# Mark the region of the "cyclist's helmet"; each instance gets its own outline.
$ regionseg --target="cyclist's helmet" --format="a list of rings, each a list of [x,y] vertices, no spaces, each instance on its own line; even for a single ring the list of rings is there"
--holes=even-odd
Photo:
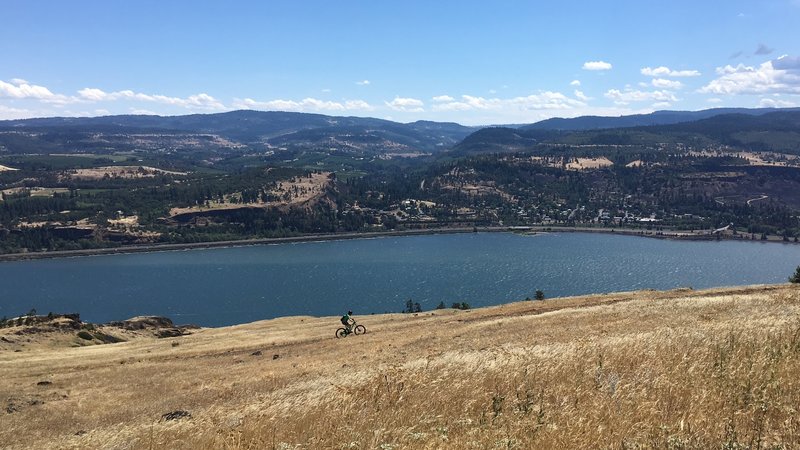
[[[352,315],[354,313],[352,311],[348,310],[348,315]]]

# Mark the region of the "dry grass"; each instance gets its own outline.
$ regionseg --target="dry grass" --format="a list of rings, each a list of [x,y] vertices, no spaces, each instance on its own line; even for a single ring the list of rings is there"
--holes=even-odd
[[[10,402],[18,411],[0,414],[0,442],[10,448],[178,448],[194,449],[387,448],[521,448],[798,448],[800,444],[800,290],[786,285],[701,291],[640,292],[520,303],[464,312],[449,310],[413,315],[378,315],[359,318],[370,329],[367,335],[334,340],[335,318],[292,317],[218,329],[206,329],[186,337],[71,349],[0,353],[0,400]],[[164,421],[161,415],[176,410],[190,411],[192,418]],[[37,386],[44,379],[52,385]]]
[[[269,192],[280,200],[270,202],[258,201],[245,203],[241,202],[241,192],[226,194],[223,201],[211,201],[206,205],[201,205],[186,207],[173,207],[168,214],[173,218],[180,215],[208,211],[231,210],[253,208],[280,207],[309,205],[321,198],[332,183],[329,176],[332,172],[321,172],[319,173],[312,173],[304,177],[294,177],[289,180],[281,181],[278,186]]]
[[[145,166],[107,166],[91,168],[75,169],[68,172],[65,176],[67,178],[76,179],[99,180],[105,177],[133,179],[134,178],[145,178],[154,177],[160,175],[186,175],[186,172],[179,172],[171,171]]]
[[[607,158],[603,156],[604,157],[590,158],[572,158],[566,165],[567,170],[588,170],[601,168],[613,166],[613,162]]]

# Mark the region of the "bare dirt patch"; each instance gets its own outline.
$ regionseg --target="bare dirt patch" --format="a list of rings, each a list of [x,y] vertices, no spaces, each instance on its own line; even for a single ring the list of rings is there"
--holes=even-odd
[[[605,157],[598,157],[594,158],[572,158],[566,165],[567,170],[589,170],[596,169],[613,166],[613,162]]]
[[[185,172],[170,171],[146,166],[107,166],[103,167],[70,170],[63,176],[66,178],[96,180],[106,178],[126,178],[128,179],[154,177],[160,175],[186,175]]]
[[[175,207],[170,210],[170,217],[186,214],[192,214],[210,211],[235,210],[245,208],[256,208],[298,206],[311,204],[322,196],[331,184],[330,172],[323,172],[319,173],[312,173],[308,176],[296,177],[278,183],[277,187],[269,191],[270,195],[277,200],[266,202],[262,201],[241,203],[241,192],[225,194],[222,201],[211,201],[206,204],[188,207]]]

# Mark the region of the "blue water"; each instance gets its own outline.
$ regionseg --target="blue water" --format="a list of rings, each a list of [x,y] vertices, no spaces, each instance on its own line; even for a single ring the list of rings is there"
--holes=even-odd
[[[653,288],[662,289],[690,286],[695,288],[764,283],[783,283],[800,263],[800,246],[751,242],[713,241],[675,241],[602,234],[557,233],[526,236],[507,233],[435,235],[304,243],[11,262],[0,263],[0,316],[17,316],[34,308],[39,312],[79,312],[85,321],[103,322],[141,315],[165,315],[180,323],[219,326],[289,315],[337,315],[350,308],[356,315],[401,311],[409,298],[430,310],[443,301],[449,306],[456,301],[482,306],[532,298],[539,288],[549,297]]]

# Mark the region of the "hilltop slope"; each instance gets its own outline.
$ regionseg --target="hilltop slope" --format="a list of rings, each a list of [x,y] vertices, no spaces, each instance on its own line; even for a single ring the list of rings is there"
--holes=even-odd
[[[742,445],[793,448],[800,445],[800,302],[797,286],[781,285],[695,291],[637,292],[518,303],[469,311],[444,310],[413,315],[394,314],[357,317],[370,331],[363,336],[333,339],[336,318],[290,317],[219,329],[205,329],[183,337],[80,348],[0,353],[0,399],[6,402],[0,418],[0,439],[7,448],[500,448],[710,448]],[[188,417],[164,414],[186,410]]]
[[[690,122],[726,114],[736,114],[758,116],[772,112],[796,110],[798,108],[714,108],[697,111],[676,111],[664,110],[646,114],[637,114],[617,117],[599,116],[583,116],[572,118],[553,118],[520,127],[525,130],[570,130],[574,131],[583,130],[620,128],[675,124],[683,122]]]

